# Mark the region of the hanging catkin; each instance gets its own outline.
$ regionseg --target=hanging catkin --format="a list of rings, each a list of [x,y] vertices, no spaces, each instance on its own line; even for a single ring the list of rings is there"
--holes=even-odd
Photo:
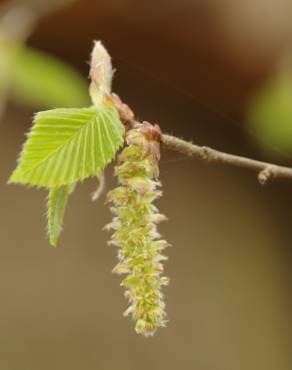
[[[119,262],[113,271],[118,274],[127,274],[126,278],[120,284],[126,288],[125,295],[130,304],[124,315],[131,315],[136,322],[135,326],[136,332],[145,335],[152,335],[158,327],[165,326],[166,320],[165,306],[161,287],[168,284],[168,278],[161,276],[163,271],[163,261],[167,259],[161,252],[168,246],[168,242],[161,240],[156,225],[167,218],[161,215],[153,202],[163,194],[160,188],[158,164],[160,156],[160,128],[145,122],[141,124],[137,124],[127,132],[126,139],[127,145],[119,156],[115,172],[119,182],[119,186],[108,193],[108,199],[113,205],[111,209],[115,219],[105,228],[114,230],[110,243],[119,248],[118,254]]]

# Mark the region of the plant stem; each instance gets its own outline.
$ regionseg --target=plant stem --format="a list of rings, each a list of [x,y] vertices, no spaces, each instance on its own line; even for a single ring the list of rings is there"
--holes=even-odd
[[[252,159],[227,153],[223,152],[204,146],[199,146],[179,138],[166,134],[161,134],[160,140],[167,148],[181,153],[187,156],[200,158],[208,163],[219,163],[247,169],[255,171],[258,173],[258,179],[261,185],[265,185],[270,179],[277,178],[284,178],[292,180],[292,168],[281,166],[267,162]],[[141,122],[135,120],[133,112],[130,107],[122,102],[118,95],[112,93],[111,100],[119,112],[122,122],[125,124],[126,128],[130,128]]]
[[[176,137],[167,134],[163,134],[161,139],[163,144],[170,149],[181,153],[187,156],[200,158],[208,163],[219,163],[252,170],[258,172],[258,179],[261,185],[265,185],[268,180],[275,178],[283,178],[292,179],[292,168],[281,166],[266,162],[256,160],[223,152],[204,146],[199,146]]]

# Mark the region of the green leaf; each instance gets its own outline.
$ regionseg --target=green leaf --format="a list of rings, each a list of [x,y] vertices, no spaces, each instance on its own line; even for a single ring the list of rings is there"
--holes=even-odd
[[[87,106],[89,102],[88,86],[87,82],[73,67],[57,58],[47,55],[47,54],[25,46],[19,46],[15,55],[12,67],[10,65],[10,86],[11,92],[15,99],[20,102],[37,108],[48,109],[54,108],[59,106],[66,107],[76,107]]]
[[[66,185],[57,188],[55,187],[50,190],[49,197],[48,223],[48,228],[50,239],[50,244],[55,247],[56,247],[59,236],[62,229],[64,214],[69,194],[71,194],[74,189],[75,185]]]
[[[38,113],[34,120],[34,125],[23,148],[18,165],[9,182],[47,187],[57,187],[74,183],[99,174],[103,169],[115,156],[117,151],[124,141],[124,126],[120,121],[118,113],[114,107],[105,106],[97,112],[96,108],[70,109],[57,109]]]

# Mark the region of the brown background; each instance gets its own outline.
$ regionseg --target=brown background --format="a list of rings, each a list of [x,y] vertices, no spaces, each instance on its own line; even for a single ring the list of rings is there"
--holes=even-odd
[[[57,249],[50,248],[45,237],[45,218],[46,192],[6,185],[6,181],[15,165],[15,159],[30,124],[32,112],[11,104],[0,126],[0,226],[1,234],[0,265],[0,370],[115,370],[178,370],[290,370],[292,366],[291,275],[291,218],[292,190],[290,182],[276,181],[261,189],[253,174],[240,170],[217,166],[210,166],[164,151],[161,166],[164,196],[159,203],[160,210],[169,217],[169,221],[161,226],[162,234],[174,246],[167,251],[169,258],[165,268],[172,284],[165,290],[169,320],[168,328],[161,330],[152,338],[146,339],[135,334],[130,320],[122,317],[126,304],[118,277],[109,273],[116,262],[115,249],[106,245],[109,235],[101,229],[110,219],[110,213],[104,205],[104,197],[94,205],[88,196],[96,187],[95,181],[90,180],[79,186],[71,198],[66,215],[64,231]],[[289,46],[291,35],[291,2],[282,0],[266,1],[206,1],[184,0],[178,1],[83,0],[41,21],[28,43],[69,61],[87,75],[89,55],[93,39],[101,39],[109,49],[117,69],[114,88],[135,110],[139,118],[159,123],[164,130],[219,149],[254,157],[260,156],[255,147],[251,147],[252,134],[244,131],[246,101],[254,90],[274,69],[278,59]],[[107,172],[107,190],[115,185],[111,167]]]

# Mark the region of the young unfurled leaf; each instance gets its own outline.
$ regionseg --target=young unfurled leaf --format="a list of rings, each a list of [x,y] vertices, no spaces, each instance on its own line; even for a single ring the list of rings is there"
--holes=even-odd
[[[113,159],[117,151],[124,141],[124,127],[115,108],[111,106],[104,106],[99,111],[95,108],[72,109],[56,109],[39,113],[35,117],[33,127],[24,146],[20,157],[18,166],[10,178],[9,182],[47,187],[57,187],[75,183],[97,174]]]
[[[75,185],[65,185],[65,186],[50,188],[48,208],[48,228],[50,239],[50,244],[55,247],[56,247],[59,236],[62,229],[64,214],[69,194],[73,192]]]

